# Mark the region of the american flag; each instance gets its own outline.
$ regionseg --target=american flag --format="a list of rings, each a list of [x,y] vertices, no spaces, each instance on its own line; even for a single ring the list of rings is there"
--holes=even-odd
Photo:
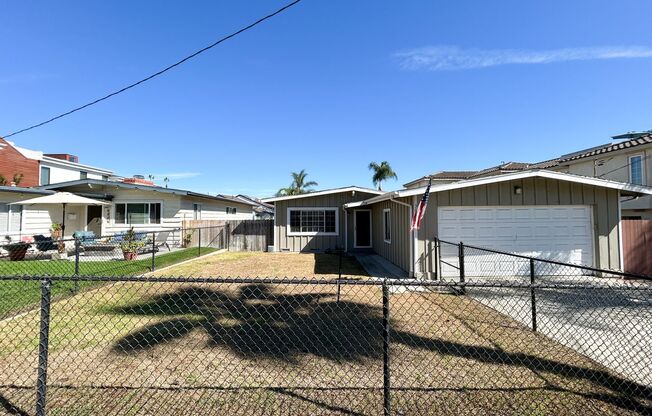
[[[431,185],[431,180],[430,180],[423,196],[412,217],[411,226],[410,230],[417,230],[420,228],[421,222],[426,210],[428,202]]]

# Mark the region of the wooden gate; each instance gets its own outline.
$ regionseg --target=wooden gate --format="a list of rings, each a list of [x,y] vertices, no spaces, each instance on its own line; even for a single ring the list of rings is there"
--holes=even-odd
[[[227,248],[231,251],[266,251],[268,245],[273,245],[273,220],[241,220],[225,221],[203,220],[185,220],[183,223],[183,230],[202,228],[201,241],[203,246],[211,246],[219,248]],[[190,238],[190,246],[198,245],[199,233],[193,232]]]
[[[632,219],[623,219],[622,224],[624,267],[627,272],[652,276],[652,220]]]

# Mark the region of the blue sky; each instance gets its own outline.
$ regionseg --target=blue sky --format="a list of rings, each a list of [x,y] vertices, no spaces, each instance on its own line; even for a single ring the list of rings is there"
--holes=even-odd
[[[321,188],[351,185],[371,186],[368,162],[389,160],[400,180],[386,185],[390,189],[424,174],[445,169],[478,169],[510,160],[536,161],[610,141],[609,136],[627,131],[652,129],[652,82],[652,38],[647,17],[652,14],[652,3],[645,1],[508,1],[490,2],[305,0],[291,10],[141,87],[50,125],[10,138],[21,146],[52,152],[73,152],[84,163],[110,168],[123,175],[141,174],[170,175],[170,186],[214,193],[245,193],[266,197],[290,182],[289,172],[305,168]],[[251,1],[189,2],[65,1],[60,2],[4,1],[0,38],[0,136],[103,95],[159,69],[284,4],[278,1]]]

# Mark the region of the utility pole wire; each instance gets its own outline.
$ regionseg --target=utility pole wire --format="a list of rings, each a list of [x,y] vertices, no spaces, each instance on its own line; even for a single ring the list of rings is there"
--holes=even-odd
[[[129,85],[111,93],[93,101],[60,114],[42,122],[33,125],[13,132],[4,136],[5,139],[16,135],[45,125],[108,99],[155,78],[195,57],[200,54],[242,33],[275,16],[285,11],[303,0],[295,0],[272,13],[267,15],[244,27],[220,39],[209,45],[174,63],[157,72]]]
[[[631,166],[631,162],[628,162],[627,164],[620,166],[609,171],[603,173],[597,176],[598,178],[602,178],[607,175],[614,172],[628,167]],[[649,155],[642,157],[641,162],[642,162],[652,157],[652,155]]]

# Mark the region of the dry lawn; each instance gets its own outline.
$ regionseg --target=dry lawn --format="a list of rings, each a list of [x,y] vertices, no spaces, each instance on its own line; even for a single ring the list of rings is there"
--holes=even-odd
[[[208,257],[170,268],[157,275],[205,277],[211,276],[232,277],[314,277],[333,278],[338,277],[339,257],[335,254],[280,253],[239,252],[227,252]],[[368,277],[367,273],[353,257],[342,256],[342,270],[343,276],[350,278]]]
[[[52,308],[52,319],[48,398],[49,415],[94,414],[146,415],[227,414],[382,414],[382,304],[379,286],[342,286],[340,302],[336,299],[336,285],[267,285],[160,283],[119,283],[55,303]],[[626,380],[585,357],[542,336],[467,297],[425,292],[396,291],[391,296],[391,355],[392,407],[395,414],[523,414],[528,415],[591,414],[649,414],[652,410],[651,391]],[[38,337],[38,314],[34,312],[0,322],[0,411],[12,409],[33,413]],[[277,259],[310,259],[311,255],[250,255],[257,275],[270,276],[279,266]],[[226,260],[214,255],[212,267],[242,270],[241,259]],[[314,261],[285,267],[302,272],[316,265]],[[257,261],[270,258],[267,269]]]

